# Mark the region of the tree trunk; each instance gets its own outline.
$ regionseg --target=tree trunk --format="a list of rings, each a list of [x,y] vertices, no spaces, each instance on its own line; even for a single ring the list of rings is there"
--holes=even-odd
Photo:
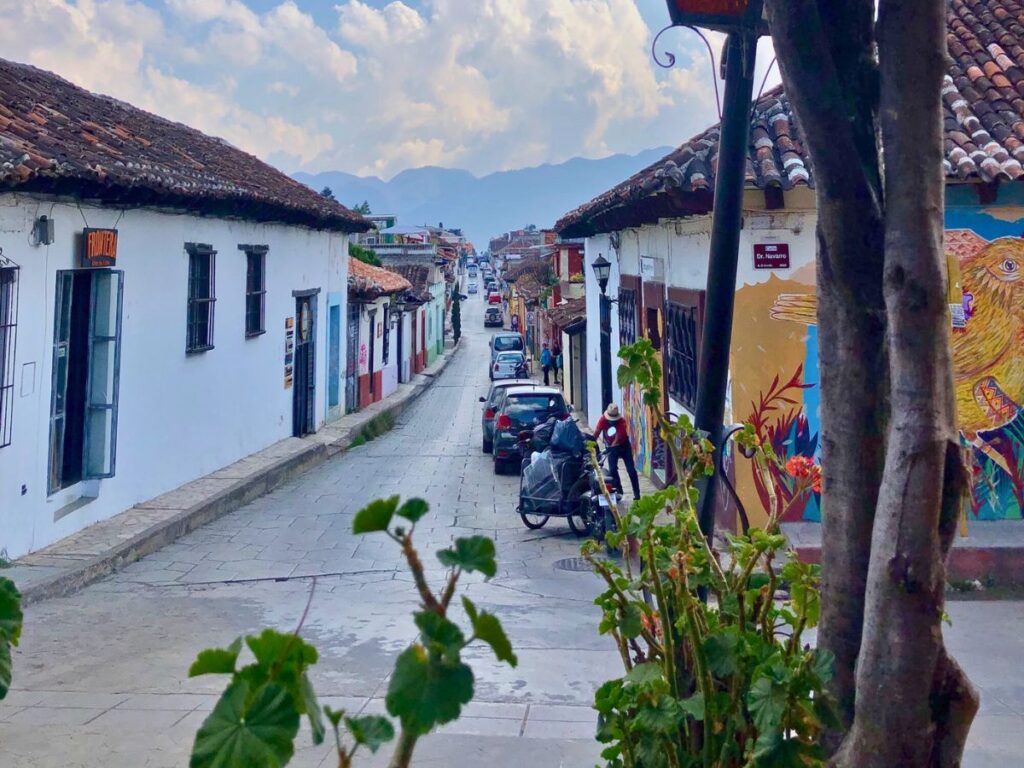
[[[955,420],[945,264],[942,251],[943,202],[941,82],[944,68],[945,8],[944,0],[881,0],[877,25],[881,74],[880,109],[886,208],[884,288],[889,333],[891,419],[884,474],[877,504],[865,601],[865,617],[856,672],[855,721],[834,763],[842,768],[889,768],[893,766],[958,765],[977,698],[957,665],[945,653],[940,625],[944,606],[945,565],[965,481]]]
[[[887,413],[886,321],[882,283],[884,253],[882,195],[875,132],[877,101],[876,73],[873,62],[873,5],[871,1],[768,0],[767,9],[783,81],[813,163],[818,204],[818,246],[817,279],[823,485],[822,536],[823,587],[819,645],[834,652],[837,670],[829,690],[839,706],[841,729],[827,735],[826,745],[834,750],[853,720],[855,693],[854,667],[860,647],[865,588],[875,507],[882,475]]]

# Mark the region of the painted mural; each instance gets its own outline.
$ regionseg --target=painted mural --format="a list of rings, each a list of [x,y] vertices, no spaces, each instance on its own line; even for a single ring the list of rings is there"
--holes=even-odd
[[[814,268],[812,264],[781,277],[773,273],[765,283],[743,285],[737,292],[731,363],[732,387],[731,397],[733,418],[752,424],[763,443],[771,446],[784,461],[799,455],[817,461],[819,449],[819,413],[816,312],[814,289]],[[764,525],[769,507],[769,490],[751,462],[740,458],[735,470],[737,489],[753,525]],[[808,494],[788,509],[786,520],[820,521],[820,494]],[[787,506],[795,491],[796,480],[784,471],[773,467],[771,471],[773,483]]]
[[[635,464],[638,472],[649,476],[651,472],[651,463],[653,438],[651,425],[648,410],[642,403],[642,392],[638,386],[630,385],[623,390],[623,416],[628,426],[628,433],[632,442]]]
[[[1024,505],[1024,291],[1024,208],[995,210],[972,207],[947,209],[945,244],[950,275],[951,339],[959,426],[972,471],[970,517],[981,520],[1020,520]],[[816,307],[812,264],[782,278],[775,274],[765,283],[744,286],[737,291],[732,361],[733,417],[752,423],[761,439],[771,445],[784,460],[797,456],[819,459],[820,401],[818,385]],[[738,489],[754,525],[764,522],[769,496],[754,468],[741,459],[736,471]],[[790,510],[786,521],[820,521],[820,497],[815,495]],[[775,478],[784,495],[792,490],[793,480],[781,469]]]

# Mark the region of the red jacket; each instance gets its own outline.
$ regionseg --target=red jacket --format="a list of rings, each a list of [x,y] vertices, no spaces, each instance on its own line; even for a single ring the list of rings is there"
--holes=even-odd
[[[626,424],[625,419],[621,418],[615,421],[610,421],[602,414],[595,426],[595,434],[604,438],[606,445],[611,446],[625,445],[629,443],[629,437]],[[607,430],[612,427],[616,428],[615,436],[609,437]]]

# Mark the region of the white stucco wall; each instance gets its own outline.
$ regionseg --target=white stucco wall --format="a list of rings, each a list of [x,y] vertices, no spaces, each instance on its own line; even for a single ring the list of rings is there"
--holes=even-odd
[[[612,263],[611,274],[607,289],[607,296],[617,297],[619,286],[618,254],[612,249],[610,239],[606,234],[585,239],[584,268],[586,284],[587,326],[587,420],[591,425],[595,424],[606,404],[602,403],[600,340],[600,289],[591,265],[601,254]],[[612,398],[616,402],[621,402],[621,390],[617,384],[616,377],[619,343],[619,325],[617,305],[612,305],[611,317]]]
[[[0,249],[21,267],[20,274],[12,445],[0,449],[0,545],[14,558],[226,465],[291,435],[293,390],[284,386],[285,320],[295,314],[293,291],[318,289],[316,327],[316,422],[323,423],[326,407],[327,292],[347,290],[347,235],[286,226],[223,220],[144,210],[121,211],[10,194],[0,196]],[[125,272],[116,476],[98,481],[97,498],[55,521],[55,513],[84,494],[83,483],[47,496],[48,456],[56,271],[78,267],[76,237],[86,225],[119,229],[117,269]],[[215,349],[196,355],[185,354],[188,263],[185,242],[210,244],[216,251]],[[247,340],[244,325],[246,259],[238,244],[267,245],[265,334]],[[43,213],[54,220],[56,231],[53,245],[39,247],[29,244],[33,220]],[[344,332],[339,339],[342,373],[345,369]]]

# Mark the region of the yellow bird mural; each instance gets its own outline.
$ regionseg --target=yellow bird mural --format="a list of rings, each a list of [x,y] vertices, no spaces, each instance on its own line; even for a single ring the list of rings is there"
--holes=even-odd
[[[951,340],[959,426],[965,437],[1004,470],[1011,472],[1004,458],[978,434],[1004,426],[1014,419],[1024,403],[1024,253],[1024,239],[1007,237],[992,241],[960,264],[966,328],[954,328]],[[812,294],[784,294],[779,296],[770,312],[771,318],[811,325],[816,323],[817,298]]]

